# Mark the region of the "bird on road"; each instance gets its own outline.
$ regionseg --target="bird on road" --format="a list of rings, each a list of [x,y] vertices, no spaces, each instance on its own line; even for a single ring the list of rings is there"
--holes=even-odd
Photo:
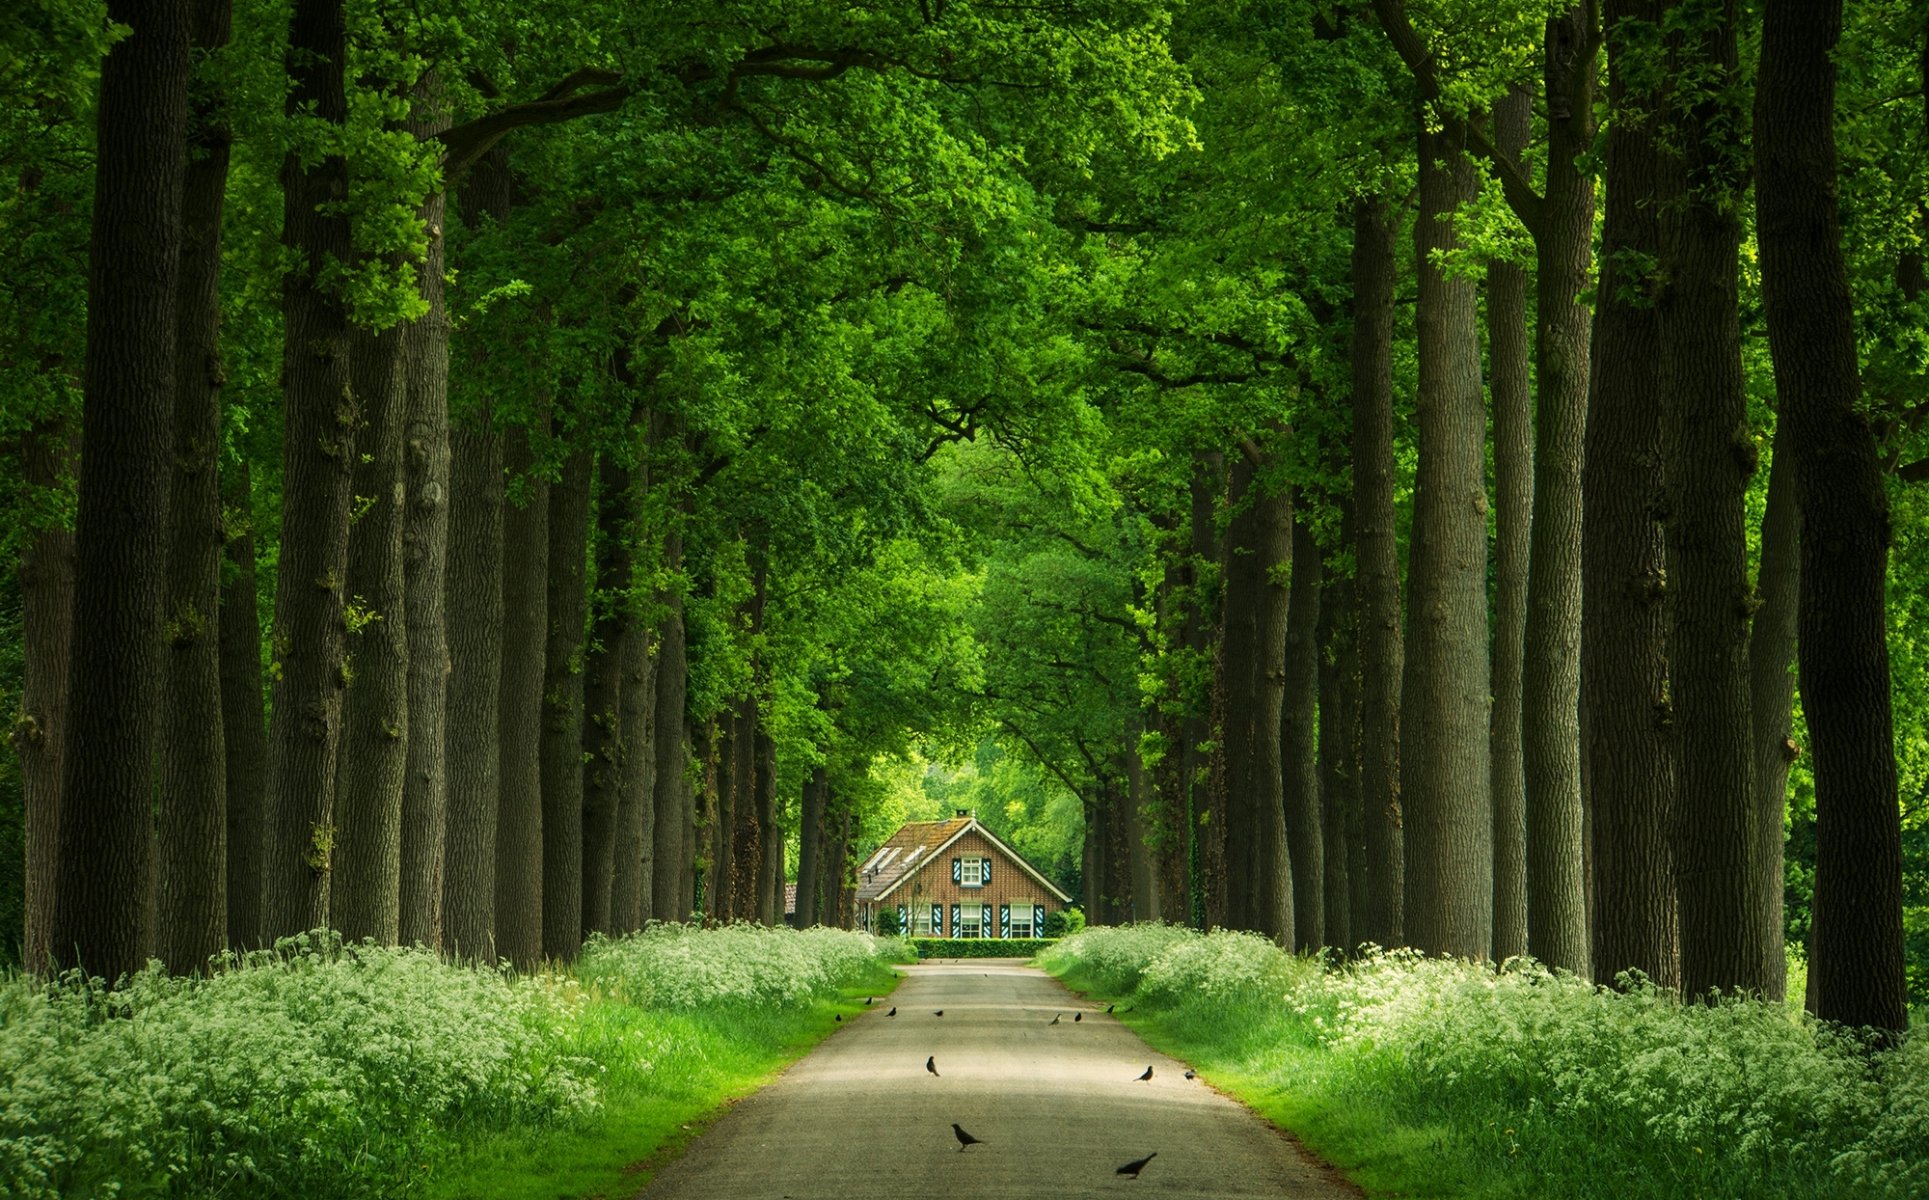
[[[896,1006],[893,1006],[887,1014],[887,1017],[895,1017],[897,1010]]]
[[[960,1145],[961,1152],[971,1144],[981,1144],[982,1140],[975,1137],[964,1130],[954,1122],[951,1126]]]
[[[1190,1080],[1196,1078],[1196,1071],[1189,1068],[1184,1073],[1184,1078]]]
[[[1115,1008],[1115,1004],[1109,1004],[1105,1010],[1107,1014],[1112,1014]]]
[[[1059,1024],[1062,1013],[1054,1016],[1049,1025],[1055,1025]]]
[[[1137,1078],[1138,1081],[1149,1082],[1153,1076],[1153,1067],[1149,1064],[1144,1073]]]
[[[1149,1155],[1116,1168],[1116,1174],[1129,1176],[1136,1179],[1152,1158],[1157,1157],[1157,1151]]]
[[[928,1056],[925,1066],[926,1070],[935,1077],[939,1077],[939,1073],[935,1065],[935,1060],[934,1056]]]
[[[1075,1023],[1082,1022],[1082,1012],[1075,1014]]]
[[[944,1010],[940,1009],[941,1010],[935,1010],[933,1015],[937,1017],[942,1017],[944,1014]]]
[[[874,997],[867,997],[864,1003],[867,1007],[874,1003]]]

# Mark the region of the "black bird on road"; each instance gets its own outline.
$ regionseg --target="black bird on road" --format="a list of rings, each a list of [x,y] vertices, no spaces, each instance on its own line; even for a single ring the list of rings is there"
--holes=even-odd
[[[867,997],[864,1003],[867,1007],[874,1003],[874,997]]]
[[[935,1010],[933,1015],[937,1017],[942,1017],[944,1014],[944,1010],[940,1009],[941,1010]]]
[[[952,1127],[955,1136],[959,1142],[961,1152],[971,1144],[981,1144],[982,1140],[975,1137],[964,1130],[957,1124],[953,1122]]]
[[[1107,1014],[1112,1014],[1115,1008],[1115,1004],[1108,1004],[1107,1009],[1105,1010]]]
[[[1153,1078],[1153,1067],[1149,1064],[1145,1071],[1141,1076],[1137,1077],[1137,1081],[1148,1082]]]
[[[1184,1078],[1190,1080],[1196,1078],[1196,1071],[1189,1068],[1184,1072]]]
[[[1062,1014],[1058,1014],[1048,1023],[1051,1025],[1059,1025]]]
[[[887,1017],[895,1017],[897,1010],[896,1006],[893,1006],[887,1014]]]
[[[1082,1022],[1082,1012],[1075,1014],[1075,1023]]]
[[[1157,1157],[1157,1152],[1116,1168],[1116,1174],[1129,1176],[1136,1179],[1152,1158]]]
[[[939,1073],[935,1066],[935,1060],[934,1056],[928,1056],[925,1066],[926,1070],[935,1077],[939,1077]]]

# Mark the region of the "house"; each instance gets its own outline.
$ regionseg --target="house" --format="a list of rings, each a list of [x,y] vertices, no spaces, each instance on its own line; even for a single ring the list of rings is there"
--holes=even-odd
[[[860,927],[874,930],[878,913],[894,909],[904,930],[914,936],[1016,938],[1040,937],[1047,914],[1071,906],[1071,898],[981,825],[971,813],[960,809],[954,819],[906,823],[859,868],[856,895],[857,921]]]

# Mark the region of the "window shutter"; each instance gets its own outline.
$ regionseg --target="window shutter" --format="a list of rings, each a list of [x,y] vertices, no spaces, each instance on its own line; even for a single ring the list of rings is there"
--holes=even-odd
[[[992,861],[988,856],[982,860],[982,882],[986,885],[991,884],[992,874]]]
[[[961,922],[961,905],[954,903],[950,909],[950,917],[949,936],[954,938],[960,936]]]
[[[951,862],[953,884],[960,884],[962,881],[962,858],[953,858]]]
[[[944,914],[942,904],[933,903],[931,907],[931,917],[933,936],[944,937]]]
[[[990,932],[993,927],[993,906],[989,903],[983,903],[981,914],[981,936],[990,936]]]
[[[1005,904],[999,906],[1000,937],[1006,939],[1011,938],[1011,905]]]
[[[1035,937],[1043,937],[1046,914],[1045,905],[1034,905],[1033,912],[1034,916],[1033,927]]]

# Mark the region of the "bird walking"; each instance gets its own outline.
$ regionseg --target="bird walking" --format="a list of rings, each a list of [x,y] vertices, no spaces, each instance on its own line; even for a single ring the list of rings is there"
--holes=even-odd
[[[952,1127],[955,1136],[960,1144],[960,1152],[964,1151],[969,1145],[982,1143],[982,1139],[978,1139],[964,1130],[957,1124],[953,1122]]]
[[[1108,1004],[1108,1005],[1105,1011],[1108,1014],[1112,1014],[1115,1009],[1115,1004]]]
[[[1196,1071],[1189,1068],[1184,1073],[1184,1078],[1191,1080],[1196,1078]]]
[[[1061,1013],[1053,1017],[1049,1024],[1054,1026],[1060,1023]]]
[[[1152,1158],[1157,1157],[1157,1151],[1142,1158],[1135,1160],[1116,1168],[1116,1174],[1129,1176],[1136,1179]]]
[[[1082,1022],[1082,1012],[1080,1012],[1075,1014],[1075,1023]]]
[[[933,1015],[941,1018],[944,1014],[944,1009],[938,1009],[940,1010],[935,1010]]]
[[[875,997],[867,997],[864,1002],[865,1006],[871,1006],[874,1002]]]
[[[928,1056],[925,1066],[926,1070],[935,1077],[940,1077],[940,1074],[935,1066],[935,1060],[934,1056]]]
[[[1143,1074],[1137,1077],[1137,1081],[1148,1082],[1153,1078],[1153,1066],[1148,1065]]]
[[[887,1017],[895,1017],[897,1014],[897,1007],[893,1006],[887,1014]]]

